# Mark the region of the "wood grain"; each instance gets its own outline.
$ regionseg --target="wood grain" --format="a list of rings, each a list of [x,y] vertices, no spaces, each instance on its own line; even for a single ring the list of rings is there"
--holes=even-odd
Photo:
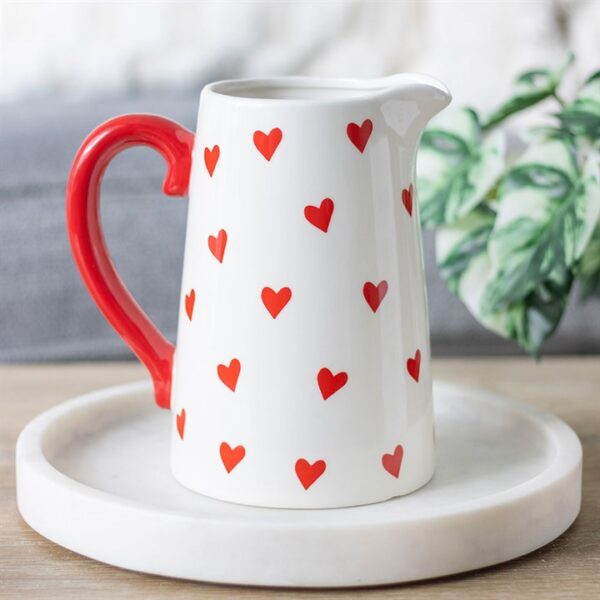
[[[417,599],[421,598],[462,599],[467,595],[479,599],[592,599],[600,596],[600,357],[583,358],[548,358],[537,364],[528,359],[448,359],[434,361],[434,375],[438,378],[497,391],[552,411],[570,424],[581,438],[584,449],[584,483],[582,512],[575,524],[560,538],[546,547],[529,555],[502,565],[467,574],[414,584],[348,591],[308,591],[229,587],[172,580],[130,572],[92,561],[52,544],[31,530],[21,519],[16,510],[14,476],[14,447],[19,430],[37,413],[77,394],[110,385],[145,378],[145,371],[135,363],[118,363],[0,367],[0,598],[53,599],[109,598],[116,600],[127,598],[192,598],[209,599],[308,598],[312,599],[335,598]]]

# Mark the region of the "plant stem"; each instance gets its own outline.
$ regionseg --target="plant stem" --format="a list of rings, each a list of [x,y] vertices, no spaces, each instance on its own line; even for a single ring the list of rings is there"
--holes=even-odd
[[[552,95],[559,104],[560,104],[561,108],[563,108],[566,106],[566,102],[561,98],[555,90]]]

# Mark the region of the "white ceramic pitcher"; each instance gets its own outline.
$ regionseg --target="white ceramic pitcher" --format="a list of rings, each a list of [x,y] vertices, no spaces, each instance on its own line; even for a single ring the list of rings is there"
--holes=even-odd
[[[74,255],[85,282],[102,312],[151,371],[158,405],[172,409],[171,468],[176,479],[191,490],[224,500],[261,506],[295,508],[338,507],[377,502],[415,490],[432,478],[434,457],[429,340],[420,231],[414,181],[417,146],[425,124],[451,100],[445,86],[427,76],[406,74],[370,81],[285,78],[218,82],[202,90],[196,136],[177,124],[156,116],[130,115],[110,120],[89,135],[75,159],[67,191],[68,226]],[[98,217],[99,186],[106,165],[118,151],[135,144],[150,145],[162,153],[168,164],[165,193],[190,195],[177,348],[165,340],[127,292],[108,256]]]

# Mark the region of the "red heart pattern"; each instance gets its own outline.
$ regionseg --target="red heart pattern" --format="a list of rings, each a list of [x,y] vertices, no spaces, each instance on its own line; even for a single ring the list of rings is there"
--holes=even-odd
[[[211,151],[208,147],[205,147],[204,152],[204,159],[205,165],[210,177],[212,177],[220,156],[220,149],[218,145],[214,145]]]
[[[373,130],[373,122],[369,119],[365,119],[360,126],[352,122],[347,125],[347,135],[354,146],[358,149],[360,153],[363,153]]]
[[[288,287],[283,287],[276,293],[271,287],[266,287],[262,289],[261,298],[264,305],[273,318],[276,319],[277,317],[290,300],[292,296],[292,290]]]
[[[335,375],[327,368],[322,368],[317,375],[318,386],[322,394],[323,400],[327,400],[331,396],[345,386],[348,380],[348,376],[346,372],[340,372]]]
[[[412,215],[413,203],[413,185],[411,184],[408,189],[402,189],[402,201],[405,208],[410,217]]]
[[[383,280],[377,285],[371,282],[366,282],[363,287],[363,295],[367,303],[373,312],[376,313],[381,303],[385,297],[388,291],[388,284],[386,280]]]
[[[226,442],[222,442],[220,446],[220,456],[227,473],[229,473],[245,458],[246,451],[243,445],[239,445],[233,448]]]
[[[241,369],[241,362],[235,358],[230,361],[229,365],[219,364],[217,367],[217,373],[219,378],[225,386],[226,386],[233,392],[235,392]]]
[[[222,263],[228,238],[225,230],[221,229],[216,237],[212,235],[209,236],[208,241],[208,245],[211,252],[218,261]]]
[[[421,358],[421,350],[417,349],[413,358],[408,358],[406,364],[407,370],[410,376],[417,382],[419,381],[420,370]]]
[[[395,448],[393,453],[389,454],[384,454],[382,457],[382,464],[384,469],[395,478],[399,477],[402,462],[404,453],[403,446],[398,444]]]
[[[305,458],[301,458],[296,461],[295,470],[297,476],[304,489],[307,490],[322,476],[326,469],[326,462],[323,460],[318,460],[311,464]]]
[[[317,206],[307,205],[304,210],[304,214],[307,221],[317,228],[326,233],[327,233],[334,210],[334,204],[331,198],[325,198],[317,208]]]
[[[176,416],[176,426],[179,436],[183,440],[184,438],[185,427],[186,417],[186,412],[183,408]]]
[[[189,293],[185,297],[185,309],[189,320],[191,321],[192,319],[195,303],[195,290],[192,288]]]
[[[324,233],[328,233],[335,206],[333,200],[327,196],[318,205],[305,205],[304,216],[307,222]],[[322,367],[317,374],[317,383],[323,400],[327,400],[342,389],[348,383],[348,372],[342,371],[335,374],[328,368]],[[327,466],[324,458],[311,463],[306,458],[299,458],[295,464],[295,474],[306,491],[325,473]],[[264,287],[261,293],[262,302],[274,320],[291,300],[292,294],[290,287],[283,287],[277,291],[269,287]],[[281,128],[275,127],[268,134],[258,129],[253,134],[254,145],[263,157],[270,162],[283,139]],[[364,153],[373,131],[373,122],[367,118],[360,124],[349,122],[346,129],[348,139],[360,153]],[[378,284],[368,281],[363,285],[363,296],[373,313],[377,312],[388,291],[388,282],[382,279]],[[227,473],[231,473],[246,456],[246,448],[242,445],[232,447],[224,440],[219,447],[220,457]],[[232,358],[229,365],[221,364],[217,366],[218,377],[227,388],[235,392],[241,370],[241,362],[236,358]],[[392,453],[383,454],[381,461],[383,468],[395,478],[399,478],[404,451],[399,443]],[[208,249],[219,262],[223,263],[228,237],[226,230],[222,228],[217,234],[208,236]],[[204,147],[204,161],[208,174],[212,178],[220,158],[220,146],[215,144],[212,148]],[[421,353],[419,349],[406,362],[407,373],[418,383],[420,374]],[[409,187],[401,190],[402,203],[408,215],[412,216],[414,201],[414,190],[412,182]],[[185,299],[185,310],[189,320],[193,318],[196,296],[195,289],[191,288]],[[176,415],[176,426],[180,439],[184,439],[186,419],[185,408]]]
[[[255,131],[253,137],[254,145],[267,161],[270,161],[273,155],[277,149],[282,139],[283,134],[280,128],[274,128],[267,134],[259,130]]]

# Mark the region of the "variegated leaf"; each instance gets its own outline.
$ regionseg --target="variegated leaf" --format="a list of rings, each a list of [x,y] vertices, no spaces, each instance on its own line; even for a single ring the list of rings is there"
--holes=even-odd
[[[505,144],[503,132],[496,132],[482,141],[481,130],[476,113],[468,109],[462,109],[441,117],[423,133],[417,164],[417,171],[421,221],[425,227],[454,223],[480,204],[496,183],[505,165]]]
[[[541,285],[524,299],[492,312],[481,311],[483,297],[488,283],[493,277],[493,269],[489,257],[486,253],[482,253],[473,259],[461,277],[457,294],[474,317],[486,328],[503,337],[514,341],[531,354],[538,355],[542,344],[551,335],[558,325],[567,303],[572,279],[570,271],[565,271],[563,281]]]
[[[589,78],[576,99],[561,110],[557,115],[563,128],[574,135],[586,137],[597,142],[600,137],[600,70]]]
[[[495,213],[486,206],[481,206],[453,226],[446,226],[439,229],[436,234],[436,251],[439,269],[450,290],[458,296],[477,320],[485,327],[505,338],[511,339],[533,354],[537,354],[542,343],[554,330],[559,322],[566,304],[570,287],[570,272],[565,272],[566,279],[559,283],[550,283],[529,294],[525,299],[493,312],[482,312],[481,302],[486,286],[493,276],[493,269],[486,247],[494,223]]]
[[[481,298],[481,312],[491,314],[525,299],[543,286],[563,285],[566,279],[565,274],[581,256],[588,243],[600,213],[600,198],[597,169],[593,161],[589,160],[579,180],[572,147],[564,141],[555,140],[530,149],[505,176],[499,190],[498,214],[488,245],[492,273]]]
[[[598,224],[595,229],[591,239],[585,250],[577,267],[576,274],[578,281],[580,282],[583,298],[587,298],[591,296],[596,296],[600,297],[600,224]]]
[[[555,94],[564,73],[573,61],[573,55],[569,55],[565,61],[556,69],[536,69],[527,71],[518,76],[514,83],[512,95],[488,116],[482,120],[484,129],[490,128],[510,115],[529,107]]]
[[[480,206],[453,225],[440,227],[436,232],[436,251],[437,263],[440,274],[452,292],[458,295],[462,276],[468,269],[471,262],[478,259],[482,253],[486,253],[487,243],[494,224],[495,214],[491,209],[485,206]]]

